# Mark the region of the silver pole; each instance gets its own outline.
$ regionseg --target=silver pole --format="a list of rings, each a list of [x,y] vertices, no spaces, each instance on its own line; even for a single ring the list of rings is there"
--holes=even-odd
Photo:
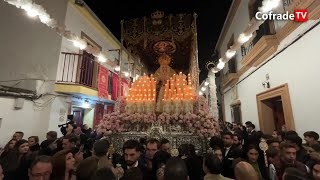
[[[119,86],[118,91],[118,97],[122,96],[121,95],[122,77],[121,79],[122,75],[122,61],[123,45],[123,25],[124,21],[122,20],[120,21],[121,27],[121,44],[119,54],[119,67],[120,65],[119,77],[118,88]]]

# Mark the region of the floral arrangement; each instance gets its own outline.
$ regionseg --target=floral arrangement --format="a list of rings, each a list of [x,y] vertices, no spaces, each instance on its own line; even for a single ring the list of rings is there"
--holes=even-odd
[[[121,97],[120,96],[117,100],[115,104],[115,112],[125,113],[126,111],[127,100],[126,97],[122,97],[124,96]]]
[[[155,113],[126,113],[126,102],[127,102],[125,98],[119,98],[116,105],[116,111],[110,114],[106,114],[97,127],[97,132],[107,134],[130,131],[143,131],[148,129],[152,124],[157,123],[164,126],[180,126],[185,130],[193,134],[197,135],[201,137],[210,137],[218,135],[219,131],[219,126],[218,122],[214,119],[212,114],[209,111],[206,99],[205,97],[199,97],[194,104],[194,109],[193,113],[179,114],[176,113],[174,114],[163,113],[157,116]]]
[[[200,109],[199,114],[193,114],[189,113],[185,114],[175,114],[171,115],[166,113],[163,113],[158,116],[158,120],[160,124],[165,125],[169,125],[174,126],[179,125],[183,127],[188,131],[193,134],[195,134],[201,137],[203,136],[206,137],[211,137],[219,134],[219,126],[218,122],[213,119],[213,115],[209,113],[206,113]]]
[[[194,101],[193,107],[194,105],[193,110],[194,110],[193,112],[194,114],[198,114],[200,113],[199,111],[201,110],[205,112],[205,113],[209,113],[209,109],[207,99],[203,96],[199,96],[195,102]]]
[[[114,112],[110,114],[106,114],[99,124],[97,128],[97,131],[104,132],[103,128],[104,129],[114,132],[114,133],[119,132],[129,131],[134,129],[138,124],[142,126],[140,127],[146,128],[156,122],[156,116],[154,113],[142,114],[138,113],[130,114],[125,112],[123,113],[118,112]]]

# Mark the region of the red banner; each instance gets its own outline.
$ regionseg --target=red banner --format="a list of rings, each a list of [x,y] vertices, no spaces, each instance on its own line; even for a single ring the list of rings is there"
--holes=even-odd
[[[98,96],[99,98],[103,98],[108,99],[108,69],[104,67],[101,65],[100,64],[99,72],[98,89]]]
[[[95,106],[94,120],[92,128],[93,127],[95,127],[101,122],[99,121],[103,119],[104,111],[104,105],[102,104],[97,103]]]

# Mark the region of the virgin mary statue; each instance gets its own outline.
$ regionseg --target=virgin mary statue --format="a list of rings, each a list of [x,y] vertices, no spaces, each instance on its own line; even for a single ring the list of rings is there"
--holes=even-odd
[[[162,100],[164,95],[165,85],[166,81],[171,79],[169,78],[172,77],[175,72],[169,65],[170,64],[172,59],[171,58],[169,55],[163,54],[158,59],[160,66],[156,71],[154,76],[157,83],[157,93],[158,91],[157,97],[156,112],[161,112],[163,111],[162,104]]]

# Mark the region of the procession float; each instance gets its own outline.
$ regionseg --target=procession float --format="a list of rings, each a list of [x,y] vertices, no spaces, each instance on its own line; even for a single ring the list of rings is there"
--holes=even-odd
[[[163,12],[157,11],[151,15],[151,18],[133,19],[121,22],[122,30],[122,34],[121,41],[123,45],[143,61],[149,72],[134,79],[129,90],[129,94],[118,98],[114,112],[110,114],[106,114],[98,126],[98,131],[102,132],[110,137],[116,150],[121,150],[124,142],[129,139],[152,138],[160,139],[165,138],[169,140],[174,148],[178,148],[179,145],[187,143],[194,144],[197,151],[204,152],[208,147],[208,138],[219,135],[219,127],[215,93],[206,96],[198,94],[199,88],[199,72],[197,38],[196,14],[182,14],[165,16]],[[215,91],[215,83],[214,78],[210,82],[206,82],[209,88]]]

